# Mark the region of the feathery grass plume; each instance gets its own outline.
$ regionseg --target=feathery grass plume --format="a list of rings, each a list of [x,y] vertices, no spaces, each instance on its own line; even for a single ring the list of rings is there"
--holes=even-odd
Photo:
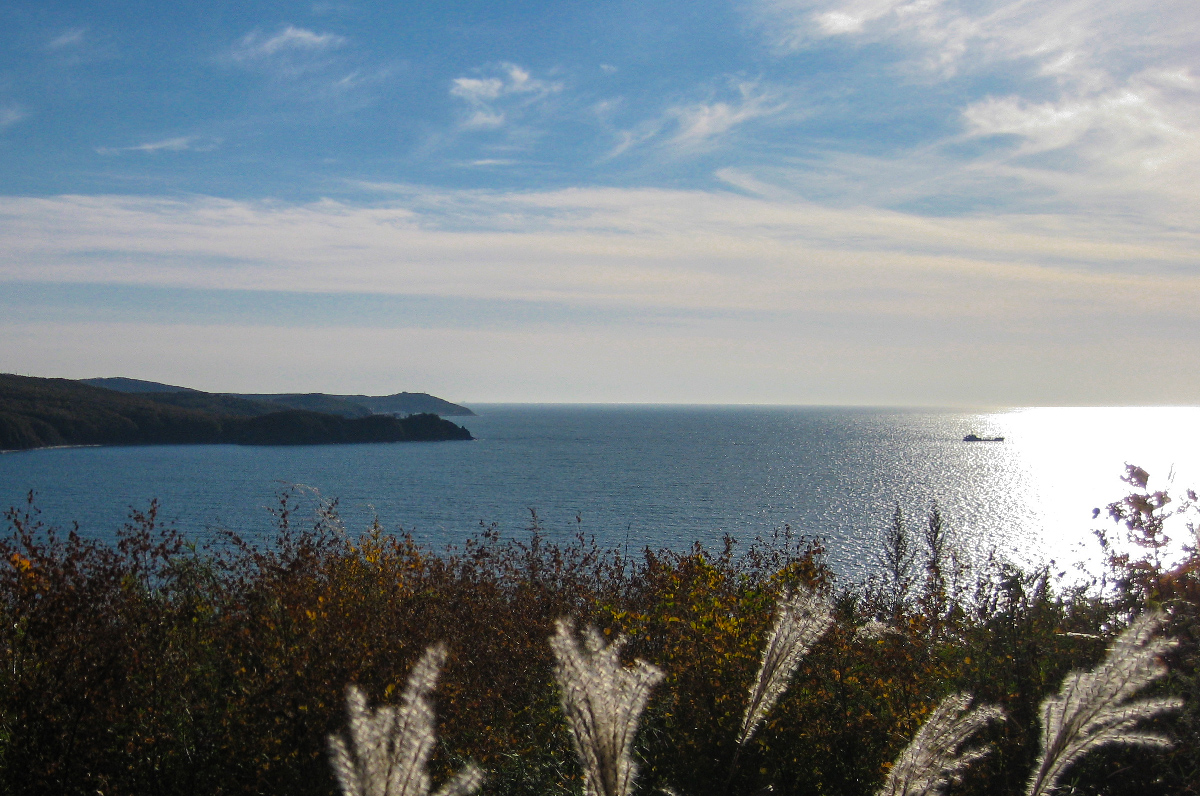
[[[987,755],[991,750],[990,746],[961,748],[972,735],[994,720],[1004,720],[1005,714],[998,706],[984,705],[968,711],[973,697],[966,693],[958,693],[942,700],[895,762],[877,796],[940,796],[949,783],[961,781],[961,772],[971,763]]]
[[[426,765],[435,745],[434,711],[429,697],[435,687],[439,671],[446,658],[446,646],[440,644],[429,647],[410,674],[399,706],[384,706],[371,710],[362,691],[353,685],[347,686],[348,735],[333,734],[329,736],[332,765],[344,796],[429,796],[431,784]],[[459,772],[437,792],[436,796],[468,796],[479,788],[483,781],[483,771],[472,763]]]
[[[1139,722],[1182,706],[1183,700],[1173,697],[1152,698],[1133,702],[1127,701],[1138,691],[1167,672],[1159,657],[1178,643],[1172,639],[1153,636],[1164,619],[1160,612],[1147,612],[1136,619],[1117,639],[1102,662],[1091,671],[1069,673],[1057,696],[1048,697],[1042,704],[1042,751],[1027,790],[1028,796],[1042,796],[1053,791],[1064,772],[1086,754],[1104,745],[1117,744],[1167,748],[1172,742],[1166,737],[1137,729]]]
[[[663,671],[639,658],[629,667],[621,666],[618,653],[625,640],[622,636],[607,645],[595,627],[583,632],[584,645],[581,650],[574,637],[574,624],[568,620],[559,620],[550,642],[556,661],[554,674],[561,691],[561,703],[571,734],[574,747],[585,773],[584,796],[630,796],[638,771],[631,752],[639,718],[647,703],[651,689],[663,679]]]
[[[777,604],[774,622],[768,637],[757,676],[752,686],[738,742],[739,747],[745,744],[787,688],[789,680],[802,659],[833,622],[832,613],[829,604],[814,591],[803,589],[794,594],[784,593]]]

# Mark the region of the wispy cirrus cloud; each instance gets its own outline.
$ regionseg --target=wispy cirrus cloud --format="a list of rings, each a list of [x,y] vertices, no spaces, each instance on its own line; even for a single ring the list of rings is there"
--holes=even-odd
[[[392,76],[394,65],[373,59],[369,53],[354,45],[351,39],[338,33],[308,29],[287,23],[274,32],[254,30],[246,34],[216,59],[220,62],[267,77],[272,83],[269,101],[282,100],[309,104],[319,103],[324,112],[345,112],[370,103],[378,88]]]
[[[708,91],[708,96],[701,100],[679,101],[669,105],[665,110],[633,127],[613,131],[618,141],[605,155],[607,160],[646,146],[670,147],[672,154],[691,154],[716,147],[737,128],[757,119],[777,115],[789,108],[789,104],[779,92],[765,88],[758,81],[732,80],[723,91]],[[606,101],[593,106],[594,113],[603,120],[618,102]]]
[[[460,122],[460,127],[469,130],[482,130],[499,128],[524,109],[554,94],[561,92],[563,88],[562,82],[536,78],[527,69],[512,63],[505,62],[481,72],[481,76],[455,78],[451,83],[450,95],[464,102],[466,112]]]
[[[189,151],[206,152],[214,150],[221,142],[216,139],[209,139],[196,136],[185,136],[165,139],[134,145],[122,147],[96,147],[96,153],[109,156],[130,153],[156,154],[164,152],[178,152]]]
[[[1056,78],[1084,83],[1113,74],[1129,73],[1138,62],[1162,60],[1194,49],[1200,25],[1189,0],[1134,0],[1116,5],[1087,0],[1052,0],[1034,4],[1019,0],[804,0],[761,0],[756,7],[767,38],[779,51],[802,50],[821,40],[844,38],[861,43],[885,42],[894,48],[898,62],[949,77],[961,69],[974,70],[991,65],[1024,61],[1025,68]]]
[[[343,46],[347,41],[345,37],[332,33],[318,33],[288,24],[275,33],[268,35],[256,30],[246,34],[233,49],[232,56],[237,60],[249,61],[291,54],[310,54],[323,52]]]
[[[320,81],[327,90],[331,84],[344,79],[355,82],[357,70],[347,65],[346,58],[337,54],[349,44],[347,37],[331,32],[319,32],[287,24],[271,34],[256,29],[244,35],[218,59],[241,68],[266,74],[285,81],[312,80]]]
[[[671,139],[672,143],[692,147],[708,146],[736,127],[754,119],[778,113],[786,108],[786,103],[774,96],[761,90],[758,84],[753,82],[740,82],[735,85],[737,97],[731,101],[713,101],[673,106],[665,114],[675,119],[678,125]]]

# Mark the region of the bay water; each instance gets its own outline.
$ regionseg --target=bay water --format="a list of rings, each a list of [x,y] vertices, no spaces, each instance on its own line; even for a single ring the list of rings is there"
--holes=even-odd
[[[376,517],[388,531],[406,530],[434,547],[461,543],[484,524],[495,524],[504,535],[524,536],[535,511],[544,534],[559,541],[583,532],[605,547],[686,549],[696,541],[716,550],[728,534],[742,545],[787,526],[796,534],[822,538],[835,571],[855,579],[871,572],[878,563],[879,538],[898,505],[916,530],[935,502],[960,549],[977,561],[991,554],[1026,565],[1055,561],[1058,569],[1099,558],[1092,529],[1113,526],[1092,512],[1129,491],[1119,479],[1127,462],[1149,470],[1153,489],[1171,484],[1175,493],[1200,485],[1200,408],[1031,408],[983,412],[859,408],[600,405],[479,405],[479,417],[457,418],[478,438],[472,442],[279,447],[217,446],[82,447],[19,452],[0,455],[0,507],[20,505],[32,489],[44,520],[64,528],[76,522],[84,536],[109,540],[132,508],[159,500],[163,516],[196,541],[213,540],[220,527],[268,540],[280,489],[294,489],[307,513],[318,499],[335,499],[349,533],[365,529]],[[969,433],[1004,438],[1004,442],[963,442]],[[1178,525],[1176,544],[1186,541],[1186,528]]]

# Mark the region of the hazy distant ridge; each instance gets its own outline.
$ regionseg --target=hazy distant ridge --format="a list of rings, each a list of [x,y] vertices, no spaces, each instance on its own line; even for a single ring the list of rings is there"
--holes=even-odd
[[[386,396],[347,395],[333,396],[355,404],[361,405],[376,413],[432,413],[444,416],[475,416],[474,412],[468,408],[425,393],[416,393],[403,392]]]
[[[190,388],[124,377],[107,377],[77,380],[81,383],[125,393],[160,393],[183,392],[200,392]]]
[[[244,416],[255,416],[284,407],[339,415],[347,418],[364,417],[374,414],[408,414],[431,413],[441,416],[475,416],[474,412],[468,408],[425,393],[402,392],[388,396],[338,395],[319,393],[256,394],[206,393],[195,389],[123,377],[105,377],[79,380],[84,384],[131,394],[141,394],[153,400],[210,411],[226,411]],[[266,410],[257,412],[247,405],[238,406],[231,402],[225,410],[206,405],[198,396],[235,399],[271,405]],[[192,395],[191,399],[182,398],[182,394]]]

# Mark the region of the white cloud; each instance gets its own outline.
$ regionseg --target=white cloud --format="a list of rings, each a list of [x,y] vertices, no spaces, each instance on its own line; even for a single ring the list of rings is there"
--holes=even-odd
[[[467,104],[467,111],[459,125],[465,129],[494,129],[504,126],[511,114],[536,103],[562,90],[563,83],[533,77],[528,70],[511,63],[502,63],[490,71],[494,73],[486,77],[461,77],[453,79],[449,93]]]
[[[461,98],[472,104],[481,104],[499,98],[504,88],[504,81],[494,77],[485,79],[467,78],[458,78],[454,80],[450,93],[454,96]]]
[[[136,152],[148,154],[155,154],[163,152],[199,151],[204,152],[213,150],[219,145],[219,141],[210,139],[201,139],[195,136],[187,136],[183,137],[177,137],[123,147],[96,147],[96,153],[103,155],[116,155],[127,152]]]
[[[342,36],[331,33],[318,33],[288,24],[274,35],[269,36],[257,31],[253,31],[242,38],[233,52],[233,57],[237,60],[250,60],[266,58],[279,55],[318,53],[343,46],[347,40]]]
[[[48,47],[52,49],[61,49],[76,46],[83,43],[86,31],[84,28],[74,28],[66,31],[54,38],[48,43]]]

